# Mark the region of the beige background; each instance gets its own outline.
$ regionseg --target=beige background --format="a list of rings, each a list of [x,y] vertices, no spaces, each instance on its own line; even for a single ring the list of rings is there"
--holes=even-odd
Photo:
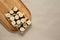
[[[3,25],[0,24],[0,40],[60,40],[60,0],[23,0],[23,1],[25,4],[30,10],[32,14],[32,26],[23,36],[18,33],[12,33],[6,30],[3,26]]]

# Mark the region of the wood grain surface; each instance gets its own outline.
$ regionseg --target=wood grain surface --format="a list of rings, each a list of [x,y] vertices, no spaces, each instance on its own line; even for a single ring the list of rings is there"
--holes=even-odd
[[[4,27],[8,29],[10,31],[17,31],[17,29],[12,26],[7,20],[5,17],[5,14],[14,7],[20,8],[19,9],[20,11],[25,13],[25,16],[29,19],[31,19],[31,15],[29,10],[27,8],[23,3],[21,0],[0,0],[0,24],[1,22],[3,26],[4,24]]]

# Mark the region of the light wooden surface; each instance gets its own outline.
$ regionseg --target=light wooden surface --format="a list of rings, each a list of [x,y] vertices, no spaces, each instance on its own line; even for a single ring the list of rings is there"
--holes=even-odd
[[[29,19],[31,19],[31,15],[29,11],[26,7],[22,2],[21,0],[0,0],[0,24],[1,22],[3,26],[4,24],[4,27],[11,31],[17,31],[17,29],[12,26],[7,20],[8,19],[6,19],[4,14],[5,14],[14,7],[16,7],[22,12],[24,12],[25,16]]]

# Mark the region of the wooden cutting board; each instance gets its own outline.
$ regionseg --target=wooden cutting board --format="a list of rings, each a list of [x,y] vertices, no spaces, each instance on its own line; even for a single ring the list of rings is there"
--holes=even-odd
[[[1,22],[3,26],[4,24],[5,29],[6,28],[10,31],[17,31],[17,29],[12,26],[7,20],[5,17],[5,14],[9,11],[14,7],[20,8],[19,9],[20,11],[25,13],[26,17],[29,19],[31,19],[31,14],[29,10],[27,8],[23,3],[21,0],[0,0],[0,24]]]

